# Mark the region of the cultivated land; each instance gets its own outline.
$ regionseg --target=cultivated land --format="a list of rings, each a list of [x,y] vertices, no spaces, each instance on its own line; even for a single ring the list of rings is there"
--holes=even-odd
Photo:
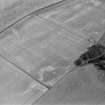
[[[103,1],[97,1],[89,0],[91,1],[77,0],[16,0],[12,0],[8,3],[9,0],[5,0],[0,2],[1,7],[0,10],[0,33],[0,64],[1,68],[0,77],[0,105],[8,104],[23,105],[74,105],[78,104],[95,105],[104,105],[105,93],[104,94],[105,84],[105,79],[104,72],[98,71],[91,65],[82,68],[78,68],[73,65],[73,61],[78,58],[78,56],[86,50],[86,48],[93,44],[94,44],[94,40],[104,45],[104,38],[103,34],[105,31],[105,5]]]

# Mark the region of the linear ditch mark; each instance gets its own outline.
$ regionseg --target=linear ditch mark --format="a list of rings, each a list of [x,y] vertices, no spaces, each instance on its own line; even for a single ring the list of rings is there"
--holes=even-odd
[[[48,89],[52,88],[51,87],[38,80],[35,78],[22,68],[16,64],[7,59],[6,57],[0,54],[0,57],[8,62],[17,68],[24,73],[30,77],[34,80],[36,81]]]
[[[64,4],[62,3],[67,1],[68,0],[63,0],[58,2],[57,2],[53,4],[51,4],[42,8],[38,9],[39,10],[34,10],[28,14],[22,17],[9,25],[1,30],[0,33],[2,33],[14,25],[28,17],[29,16],[34,15],[38,16],[36,15],[39,14],[49,10],[49,8],[52,9],[62,4]]]

